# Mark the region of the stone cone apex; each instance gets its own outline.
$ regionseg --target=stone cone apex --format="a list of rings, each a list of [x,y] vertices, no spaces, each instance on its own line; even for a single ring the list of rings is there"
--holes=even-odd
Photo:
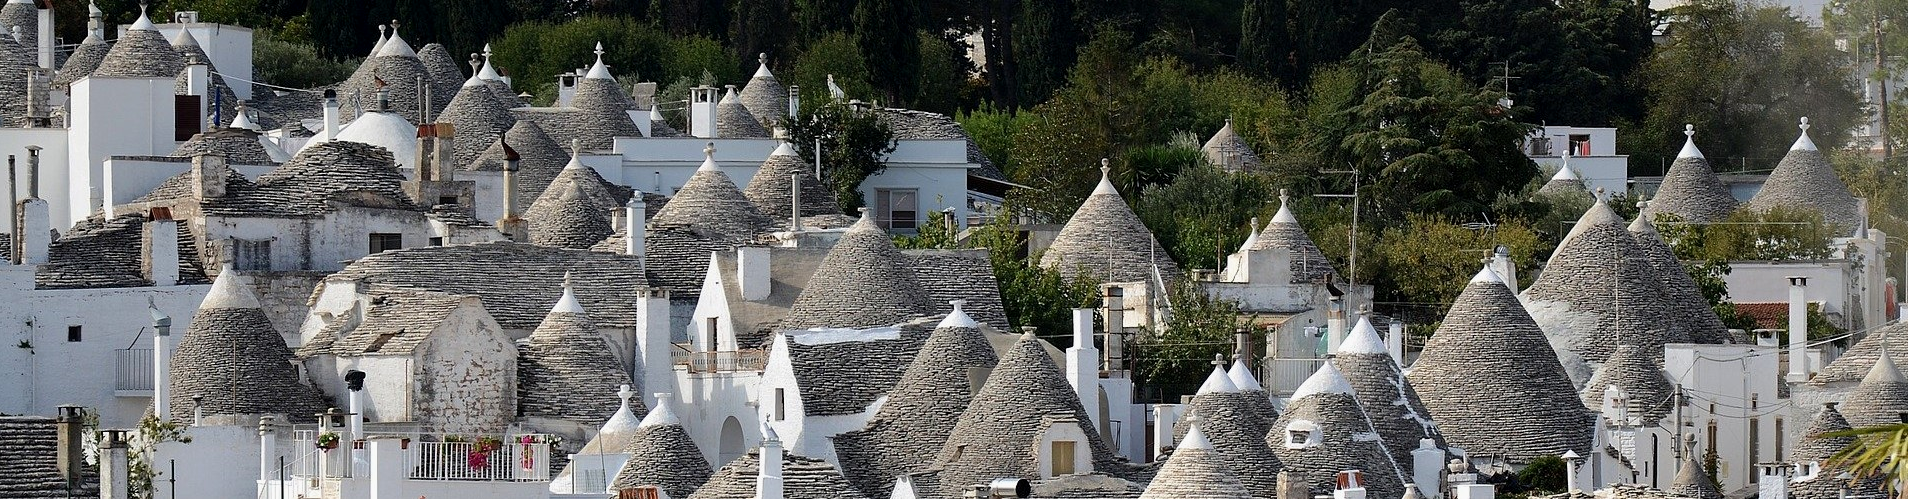
[[[416,58],[417,54],[414,48],[409,45],[398,33],[398,29],[394,26],[390,31],[390,36],[379,45],[378,51],[373,57],[397,57]]]
[[[510,106],[500,100],[476,77],[472,77],[461,87],[457,88],[455,94],[440,114],[436,118],[436,123],[448,123],[454,126],[457,136],[453,144],[453,160],[456,165],[467,165],[477,160],[483,151],[501,138],[516,125],[517,119],[509,112]]]
[[[620,209],[623,205],[610,190],[610,184],[593,169],[582,165],[579,158],[581,151],[578,147],[568,164],[564,167],[524,213],[528,224],[530,240],[535,245],[576,249],[587,249],[611,236],[615,231],[610,215],[612,210]]]
[[[729,86],[727,92],[717,105],[717,121],[716,128],[717,136],[723,138],[763,138],[770,137],[770,132],[762,123],[742,102],[733,86]]]
[[[1208,163],[1228,171],[1254,171],[1260,169],[1261,162],[1259,157],[1241,137],[1236,134],[1231,119],[1227,119],[1223,127],[1204,143],[1201,150]]]
[[[1588,199],[1592,196],[1587,185],[1566,160],[1566,161],[1553,176],[1548,179],[1545,184],[1538,189],[1537,194],[1553,198],[1582,199]]]
[[[1879,358],[1862,381],[1845,396],[1841,411],[1851,425],[1857,428],[1901,423],[1900,414],[1908,411],[1908,384],[1894,362],[1885,353]]]
[[[1640,254],[1648,265],[1660,291],[1660,298],[1672,311],[1667,324],[1680,326],[1688,340],[1694,343],[1717,344],[1730,342],[1729,333],[1687,270],[1647,217],[1639,216],[1628,228]],[[1653,201],[1644,206],[1655,205]]]
[[[1760,191],[1743,206],[1750,211],[1763,212],[1778,208],[1810,210],[1818,211],[1826,223],[1838,228],[1830,233],[1845,233],[1862,226],[1865,218],[1855,197],[1835,171],[1825,155],[1817,149],[1806,133],[1807,123],[1805,118],[1801,125],[1804,131],[1795,144],[1776,166]]]
[[[758,69],[737,95],[740,103],[764,127],[773,128],[778,125],[782,118],[788,115],[788,91],[770,71],[766,54],[758,55],[759,64]]]
[[[1150,231],[1130,209],[1108,178],[1108,168],[1103,166],[1099,185],[1067,222],[1041,257],[1041,266],[1060,271],[1068,279],[1085,274],[1100,282],[1154,282],[1154,270],[1167,281],[1177,280],[1180,270]]]
[[[1672,313],[1677,309],[1662,294],[1655,270],[1640,251],[1626,224],[1605,202],[1597,202],[1587,211],[1553,254],[1542,272],[1522,294],[1526,310],[1544,331],[1571,380],[1579,386],[1590,378],[1593,366],[1605,362],[1621,339],[1659,357],[1662,344],[1689,342],[1689,334]]]
[[[890,236],[876,225],[871,215],[864,210],[863,217],[846,231],[825,257],[791,307],[789,316],[782,321],[783,328],[846,327],[873,327],[897,324],[930,314],[926,293]]]
[[[1609,360],[1602,365],[1590,379],[1580,394],[1583,405],[1593,411],[1602,411],[1607,388],[1618,387],[1632,402],[1631,407],[1642,407],[1643,413],[1630,415],[1641,418],[1641,425],[1654,425],[1674,408],[1668,402],[1674,392],[1674,387],[1657,363],[1645,352],[1633,345],[1619,345]]]
[[[1342,344],[1338,354],[1328,364],[1336,367],[1346,384],[1352,387],[1352,393],[1368,415],[1370,423],[1381,439],[1392,461],[1409,476],[1413,471],[1415,463],[1411,453],[1425,439],[1430,439],[1438,449],[1447,447],[1444,437],[1416,389],[1384,348],[1384,344],[1367,318],[1361,318],[1350,337]]]
[[[616,395],[623,404],[575,456],[596,456],[625,453],[634,442],[635,433],[640,429],[638,417],[631,411],[627,401],[636,393],[627,385],[623,385]],[[575,464],[585,459],[572,459],[551,483],[550,490],[571,490],[575,485]]]
[[[1314,494],[1327,494],[1335,489],[1335,476],[1340,471],[1354,469],[1365,470],[1365,486],[1372,497],[1399,497],[1403,494],[1404,472],[1393,459],[1362,406],[1355,397],[1348,382],[1331,362],[1326,362],[1295,391],[1283,414],[1276,420],[1265,438],[1267,444],[1278,457],[1285,471],[1304,472]],[[1303,442],[1289,436],[1292,432],[1308,432],[1313,435]]]
[[[1229,375],[1223,366],[1215,366],[1212,371],[1197,391],[1198,394],[1217,393],[1228,393],[1239,392],[1240,390],[1237,386],[1233,384]]]
[[[612,350],[607,340],[580,306],[566,284],[564,294],[543,321],[519,347],[518,388],[518,403],[521,416],[557,419],[591,425],[602,425],[622,404],[601,394],[617,393],[631,378]],[[637,412],[646,412],[639,402],[631,405]]]
[[[979,329],[979,323],[973,319],[964,311],[965,300],[953,300],[949,302],[952,309],[937,326],[937,329],[946,328],[960,328]]]
[[[885,497],[892,490],[892,477],[925,471],[935,460],[973,399],[975,379],[970,372],[995,369],[999,361],[990,343],[975,321],[967,317],[956,300],[955,310],[931,332],[890,392],[886,401],[863,428],[834,437],[835,450],[845,477],[861,492],[870,497]]]
[[[193,397],[201,397],[198,407],[206,416],[227,415],[285,414],[293,421],[310,421],[328,405],[318,391],[300,382],[296,367],[286,362],[294,356],[264,312],[245,281],[229,267],[220,273],[208,295],[179,340],[169,366],[171,406],[154,411],[168,411],[174,421],[192,421],[195,411]]]
[[[519,199],[531,199],[545,191],[566,166],[570,155],[533,120],[519,120],[499,139],[491,142],[466,169],[472,171],[501,171],[505,165],[506,145],[515,150],[520,158],[518,177]]]
[[[1653,219],[1659,215],[1674,215],[1683,221],[1695,223],[1708,223],[1724,220],[1735,210],[1739,203],[1713,170],[1710,164],[1695,144],[1693,126],[1686,125],[1685,134],[1689,136],[1682,150],[1665,174],[1662,182],[1652,200],[1641,212],[1643,217]]]
[[[602,56],[606,53],[600,41],[596,43],[594,52],[596,56],[595,61],[585,76],[586,79],[593,79],[614,80],[607,68]]]
[[[1120,462],[1103,441],[1062,372],[1037,338],[1024,334],[1001,356],[997,365],[960,417],[935,461],[941,483],[983,483],[1004,473],[1014,476],[1030,476],[1037,473],[1036,458],[1033,453],[1041,434],[1051,425],[1069,421],[1080,425],[1086,434],[1087,446],[1079,452],[1089,452],[1095,468],[1110,468]]]
[[[1674,478],[1667,491],[1674,496],[1692,499],[1723,499],[1723,495],[1703,470],[1702,463],[1697,459],[1698,453],[1694,452],[1685,452],[1684,457]]]
[[[1282,189],[1280,195],[1280,207],[1272,219],[1257,235],[1253,245],[1248,246],[1248,250],[1261,251],[1283,248],[1291,254],[1292,283],[1314,283],[1333,279],[1337,274],[1330,261],[1304,230],[1290,208],[1290,199]]]
[[[1207,439],[1196,424],[1187,434],[1139,498],[1146,499],[1250,499],[1256,497],[1229,468],[1225,460]]]
[[[185,68],[185,62],[183,57],[142,13],[139,22],[135,22],[126,32],[117,39],[91,76],[98,77],[139,78],[158,78],[175,79]]]
[[[1174,458],[1190,446],[1197,426],[1201,445],[1215,449],[1223,463],[1250,492],[1261,497],[1275,496],[1277,489],[1277,472],[1282,466],[1277,455],[1268,447],[1266,437],[1277,414],[1270,409],[1270,400],[1263,391],[1202,391],[1189,402],[1186,414],[1173,428],[1176,439],[1181,442]],[[1257,401],[1266,401],[1263,408]]]
[[[800,175],[801,204],[802,216],[843,215],[832,189],[813,176],[813,165],[805,162],[788,143],[782,142],[763,163],[749,182],[744,194],[763,214],[775,219],[784,219],[792,214],[793,209],[791,205],[792,177]]]
[[[700,450],[671,408],[673,396],[666,394],[657,394],[658,405],[643,421],[629,439],[629,444],[624,451],[631,456],[616,474],[610,487],[613,491],[645,486],[657,486],[670,497],[686,498],[710,479],[713,471]]]
[[[1509,288],[1487,270],[1467,284],[1421,352],[1408,377],[1449,443],[1476,455],[1503,455],[1518,461],[1558,455],[1566,451],[1589,452],[1594,425],[1593,415],[1583,407],[1569,378],[1541,330]],[[1477,390],[1478,385],[1496,387],[1491,390]]]
[[[713,159],[713,145],[705,149],[705,161],[650,222],[653,227],[688,227],[698,229],[714,239],[729,241],[748,241],[771,229],[775,224],[769,217],[758,210],[730,178],[717,167]]]
[[[1247,364],[1244,358],[1236,359],[1227,373],[1234,386],[1243,391],[1264,391],[1262,384],[1258,381]]]

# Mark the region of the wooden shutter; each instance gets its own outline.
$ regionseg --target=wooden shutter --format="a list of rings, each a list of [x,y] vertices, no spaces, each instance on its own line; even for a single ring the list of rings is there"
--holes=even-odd
[[[191,95],[175,95],[175,128],[174,141],[185,141],[202,131],[202,118],[200,111],[200,102],[201,96]]]

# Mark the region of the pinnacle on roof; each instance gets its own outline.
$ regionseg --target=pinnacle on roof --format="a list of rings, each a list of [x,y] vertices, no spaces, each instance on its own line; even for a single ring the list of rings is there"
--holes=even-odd
[[[1237,392],[1241,390],[1232,382],[1224,366],[1223,354],[1217,354],[1215,361],[1215,366],[1210,374],[1198,389],[1196,394]]]
[[[646,427],[669,425],[680,425],[681,421],[672,408],[673,393],[659,392],[655,394],[656,404],[647,415],[643,417],[638,427]]]
[[[136,23],[115,41],[92,75],[98,77],[146,78],[176,78],[185,68],[184,59],[142,13],[140,22]]]
[[[1259,219],[1257,216],[1250,218],[1248,230],[1248,237],[1244,240],[1240,246],[1240,251],[1246,251],[1255,246],[1258,240],[1258,233],[1260,228]]]
[[[629,444],[624,451],[630,456],[620,470],[615,473],[611,489],[618,490],[647,486],[657,486],[670,497],[685,498],[708,481],[713,471],[697,446],[672,409],[673,394],[657,393],[657,406],[644,419],[630,438]]]
[[[238,282],[240,276],[227,263],[213,282],[212,287],[200,304],[199,309],[251,309],[260,307],[260,303],[252,291]]]
[[[585,313],[583,309],[576,299],[570,280],[570,276],[567,272],[564,278],[563,291],[561,296],[556,304],[552,308],[551,313],[570,313],[581,314]]]
[[[729,84],[724,95],[717,104],[717,136],[723,138],[764,138],[770,136],[769,130],[762,125],[760,121],[740,100],[735,86]]]
[[[261,127],[252,120],[244,102],[240,102],[236,113],[236,116],[230,124],[228,128],[244,129],[254,131],[260,131]]]
[[[1801,117],[1798,127],[1801,131],[1797,139],[1792,145],[1791,151],[1814,151],[1818,150],[1816,146],[1808,134],[1808,130],[1810,127],[1809,121],[1807,117]]]
[[[1180,275],[1179,267],[1161,247],[1151,232],[1133,212],[1110,182],[1107,161],[1103,159],[1099,184],[1062,228],[1042,257],[1040,263],[1044,267],[1058,270],[1069,279],[1082,273],[1103,282],[1153,282],[1155,273],[1170,281]]]
[[[518,375],[518,405],[521,416],[559,419],[585,424],[601,424],[619,406],[603,395],[618,392],[631,378],[612,350],[607,340],[579,304],[571,287],[565,284],[565,293],[520,348]]]
[[[1272,219],[1257,235],[1255,243],[1247,249],[1260,251],[1282,248],[1290,253],[1291,283],[1313,283],[1331,279],[1336,273],[1331,263],[1304,230],[1290,208],[1290,199],[1286,191],[1281,189],[1279,196],[1281,206]]]
[[[952,309],[937,326],[937,328],[970,328],[979,329],[979,323],[966,314],[963,308],[966,300],[951,300],[949,303]]]
[[[521,194],[541,194],[567,165],[570,155],[533,120],[517,120],[498,140],[492,141],[488,146],[466,169],[476,171],[502,171],[506,158],[505,143],[519,155],[518,183]]]
[[[418,53],[404,40],[398,32],[397,24],[394,21],[390,29],[390,36],[379,47],[378,51],[373,57],[395,57],[416,58]]]
[[[1259,169],[1261,165],[1260,159],[1243,139],[1236,134],[1231,117],[1227,118],[1224,125],[1202,146],[1202,152],[1208,162],[1227,171],[1251,171]]]
[[[1471,283],[1493,283],[1503,285],[1504,281],[1488,264],[1480,269],[1468,282]]]
[[[378,38],[371,50],[367,53],[367,58],[376,57],[389,37],[389,32],[390,26],[381,24],[377,26],[380,34]]]
[[[756,208],[729,177],[718,167],[713,159],[714,146],[711,142],[704,150],[706,160],[666,204],[661,208],[650,222],[654,227],[688,227],[698,229],[717,239],[735,242],[750,240],[774,226],[772,220]]]
[[[1666,491],[1673,496],[1691,499],[1723,499],[1723,495],[1705,472],[1702,463],[1697,459],[1698,453],[1694,452],[1683,452],[1684,456],[1679,465],[1679,469],[1670,485]]]
[[[182,49],[186,47],[201,47],[189,30],[182,30],[169,41],[174,47]]]
[[[1692,223],[1706,223],[1720,221],[1728,217],[1736,208],[1739,203],[1712,169],[1710,164],[1693,141],[1694,130],[1693,125],[1685,125],[1686,144],[1666,173],[1652,201],[1640,212],[1647,217],[1654,217],[1660,214],[1670,214]]]
[[[847,230],[829,251],[793,304],[781,326],[785,328],[841,327],[876,327],[904,322],[929,314],[927,295],[905,258],[895,246],[891,237],[876,224],[870,211],[864,210],[862,218]]]
[[[308,421],[326,405],[316,391],[300,382],[296,368],[285,361],[294,357],[239,274],[228,267],[219,275],[176,348],[169,368],[171,393],[175,394],[170,407],[155,408],[156,411],[168,411],[174,419],[188,420],[198,408],[206,415],[287,414],[295,421]]]
[[[767,158],[750,181],[743,194],[764,214],[775,219],[782,219],[794,215],[791,200],[792,192],[796,186],[792,184],[794,176],[800,176],[801,216],[842,215],[832,189],[814,177],[811,165],[804,163],[793,147],[784,140]]]
[[[1678,159],[1686,158],[1701,159],[1706,159],[1700,150],[1694,142],[1693,137],[1695,133],[1693,124],[1686,124],[1684,133],[1687,137],[1684,145],[1677,156]]]
[[[1373,497],[1399,497],[1403,492],[1403,483],[1411,481],[1402,477],[1403,472],[1387,449],[1381,434],[1373,427],[1365,409],[1355,396],[1351,387],[1332,362],[1325,362],[1293,395],[1285,413],[1273,423],[1265,442],[1279,458],[1284,470],[1304,473],[1313,493],[1325,493],[1335,489],[1335,476],[1339,471],[1357,469],[1365,471],[1365,486]]]
[[[1388,354],[1385,342],[1379,335],[1369,320],[1369,316],[1361,315],[1353,330],[1343,341],[1337,351],[1339,355],[1354,354]]]
[[[1642,413],[1632,415],[1640,418],[1643,426],[1653,425],[1671,410],[1671,406],[1666,402],[1673,393],[1674,387],[1661,369],[1648,353],[1633,345],[1619,345],[1608,361],[1603,364],[1590,379],[1580,394],[1584,406],[1593,410],[1602,411],[1607,389],[1611,387],[1620,388],[1628,400],[1629,407],[1642,407]]]
[[[1215,449],[1196,423],[1186,434],[1164,465],[1139,497],[1143,499],[1251,499],[1255,496],[1229,468],[1221,453]]]
[[[147,13],[147,8],[142,2],[140,15],[133,24],[129,26],[128,30],[157,31],[156,25],[152,22]]]
[[[1233,385],[1241,391],[1251,392],[1256,391],[1264,391],[1263,387],[1256,378],[1247,364],[1244,357],[1235,360],[1228,373]]]
[[[614,80],[603,60],[603,55],[606,53],[600,41],[596,43],[594,52],[596,56],[595,62],[584,77],[588,79],[593,79]]]
[[[1600,201],[1593,204],[1554,251],[1540,276],[1521,294],[1530,316],[1542,327],[1574,383],[1585,383],[1592,374],[1592,366],[1605,362],[1621,339],[1660,359],[1662,344],[1689,342],[1690,335],[1680,320],[1673,319],[1676,307],[1663,296],[1656,272],[1628,229],[1628,222],[1616,215],[1606,202]]]
[[[1765,212],[1775,208],[1786,208],[1818,211],[1825,222],[1840,229],[1831,231],[1843,233],[1864,226],[1865,214],[1861,211],[1859,203],[1822,152],[1817,149],[1806,133],[1808,123],[1805,117],[1800,125],[1804,132],[1770,174],[1761,190],[1743,206],[1750,211]]]
[[[1085,446],[1096,468],[1112,466],[1118,460],[1108,448],[1060,369],[1038,339],[1029,330],[1001,355],[998,363],[961,415],[935,460],[942,484],[982,483],[998,476],[1002,470],[1037,469],[1035,451],[1041,435],[1053,424],[1077,423],[1086,434]]]
[[[489,43],[485,43],[482,54],[483,58],[482,67],[474,74],[478,78],[489,81],[498,81],[502,80],[501,75],[496,71],[491,62],[492,51]]]
[[[926,470],[932,463],[972,400],[975,389],[969,372],[995,368],[999,360],[986,336],[961,309],[963,300],[955,300],[955,311],[929,334],[888,393],[887,399],[863,428],[833,437],[835,452],[849,481],[869,497],[885,497],[891,486],[890,477]]]
[[[1473,453],[1504,455],[1519,462],[1571,451],[1589,452],[1594,420],[1575,395],[1575,389],[1543,332],[1509,288],[1486,270],[1467,284],[1426,344],[1408,377],[1449,443]],[[1492,386],[1492,390],[1477,390],[1477,386]]]
[[[1899,414],[1908,412],[1908,383],[1884,348],[1883,352],[1861,382],[1845,396],[1842,411],[1851,425],[1858,427],[1876,426],[1900,423]]]
[[[1647,217],[1640,215],[1628,228],[1640,253],[1652,269],[1664,299],[1673,312],[1668,318],[1672,324],[1680,324],[1690,341],[1695,343],[1716,344],[1729,342],[1729,333],[1690,275]],[[1645,210],[1654,203],[1645,203]]]
[[[738,94],[739,101],[763,127],[775,127],[781,119],[789,113],[788,91],[769,70],[767,54],[758,54],[759,68]]]

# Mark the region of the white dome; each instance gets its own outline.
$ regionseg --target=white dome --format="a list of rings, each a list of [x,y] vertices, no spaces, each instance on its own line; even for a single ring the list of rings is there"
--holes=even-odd
[[[342,128],[337,135],[336,140],[364,143],[385,148],[393,154],[397,165],[401,168],[413,168],[419,145],[416,135],[417,127],[395,113],[377,112],[366,112]],[[314,144],[324,142],[320,137],[306,142],[301,149],[308,148]]]

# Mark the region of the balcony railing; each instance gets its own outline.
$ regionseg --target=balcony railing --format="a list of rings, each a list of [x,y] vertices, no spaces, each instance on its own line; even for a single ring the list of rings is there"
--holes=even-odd
[[[123,395],[149,395],[153,387],[153,351],[149,348],[129,348],[115,351],[115,390]]]
[[[486,438],[431,434],[420,436],[429,441],[409,440],[403,450],[410,480],[426,480],[537,482],[550,480],[551,437],[539,434],[510,435]],[[340,442],[336,449],[322,450],[316,447],[317,432],[312,430],[296,430],[294,434],[293,458],[286,463],[286,471],[296,479],[316,482],[321,478],[346,478],[369,475],[364,459],[351,457],[357,444]]]
[[[690,373],[744,372],[762,370],[765,366],[768,353],[764,350],[744,350],[740,351],[716,352],[695,352],[675,351],[673,360],[675,365],[687,365]]]

